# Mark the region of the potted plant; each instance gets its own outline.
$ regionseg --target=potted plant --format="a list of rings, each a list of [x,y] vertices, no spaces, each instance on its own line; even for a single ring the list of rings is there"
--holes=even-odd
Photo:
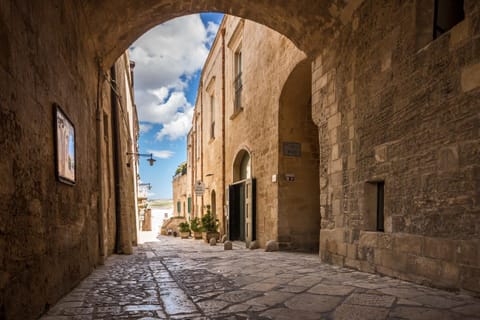
[[[191,230],[193,233],[194,240],[195,239],[202,239],[202,229],[200,223],[200,221],[198,217],[196,217],[191,220],[190,225]]]
[[[189,237],[190,233],[190,227],[188,223],[189,222],[181,222],[179,225],[180,237],[183,239],[187,239]]]
[[[215,218],[211,212],[210,207],[210,205],[207,205],[206,208],[207,213],[201,218],[202,224],[202,237],[206,243],[210,243],[209,242],[211,238],[215,238],[218,240],[219,236],[219,232],[217,231],[219,226],[219,220]]]

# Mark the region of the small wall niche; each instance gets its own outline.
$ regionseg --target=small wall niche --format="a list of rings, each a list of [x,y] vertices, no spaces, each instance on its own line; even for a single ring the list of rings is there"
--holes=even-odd
[[[369,231],[373,231],[384,232],[385,228],[384,227],[385,218],[384,213],[384,207],[385,181],[372,181],[366,183],[364,192],[365,210],[365,215],[364,220],[365,230]]]

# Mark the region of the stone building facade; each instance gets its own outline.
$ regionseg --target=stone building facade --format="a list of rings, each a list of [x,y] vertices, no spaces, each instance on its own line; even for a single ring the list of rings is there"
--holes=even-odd
[[[173,216],[181,216],[187,218],[191,211],[191,200],[190,196],[187,196],[187,190],[189,185],[187,181],[187,171],[185,165],[185,170],[181,170],[179,173],[174,176],[172,181],[173,199]]]
[[[457,287],[480,292],[480,156],[480,119],[478,114],[480,91],[480,5],[477,0],[431,2],[419,1],[383,3],[365,0],[332,40],[313,61],[312,114],[320,132],[320,194],[321,214],[320,253],[323,261],[442,287]]]
[[[113,156],[112,97],[109,75],[111,67],[138,36],[157,24],[181,15],[210,11],[223,12],[253,20],[277,31],[292,41],[301,53],[281,64],[271,65],[279,51],[254,65],[268,75],[283,69],[288,70],[283,78],[271,78],[271,90],[277,97],[297,64],[306,59],[311,68],[311,112],[319,137],[319,191],[307,194],[320,203],[319,247],[322,260],[359,269],[452,288],[480,292],[480,189],[479,185],[480,119],[478,115],[480,96],[480,5],[477,0],[441,1],[458,7],[434,6],[435,1],[317,0],[274,1],[214,0],[149,0],[133,3],[128,0],[80,1],[50,1],[0,0],[0,146],[3,152],[0,166],[0,319],[34,319],[73,287],[118,246],[118,251],[129,253],[132,241],[129,191],[109,182],[113,176],[133,181],[124,151],[130,149],[127,139],[119,139],[123,151]],[[52,113],[52,103],[60,105],[75,126],[78,181],[74,187],[60,183],[55,179]],[[256,136],[244,131],[245,141],[259,155],[273,158],[259,167],[252,161],[252,177],[272,169],[269,182],[280,167],[275,160],[282,144],[267,140],[257,149],[279,115],[270,103],[262,104],[255,115],[247,116],[248,105],[233,121],[248,118],[265,128]],[[266,203],[269,211],[257,225],[259,231],[276,224],[277,204]],[[257,194],[267,200],[278,187],[262,189],[258,180]],[[263,239],[273,238],[284,228],[280,225]],[[246,73],[243,87],[246,91],[252,82]],[[228,159],[225,172],[237,162]],[[119,126],[126,138],[126,121]],[[125,231],[112,236],[113,229]],[[270,43],[268,38],[259,48]]]
[[[188,138],[188,167],[191,171],[190,189],[195,191],[195,184],[202,182],[206,191],[200,196],[193,194],[193,216],[203,216],[206,206],[210,205],[212,213],[219,219],[221,232],[233,240],[256,241],[263,246],[269,240],[278,240],[283,248],[318,251],[319,224],[319,204],[316,197],[303,197],[306,192],[318,193],[318,137],[310,113],[310,65],[304,54],[287,39],[274,31],[254,22],[230,16],[225,16],[203,69],[196,103],[192,129]],[[174,181],[174,191],[178,182]]]
[[[82,81],[76,83],[77,91],[59,83],[54,87],[27,81],[21,86],[17,86],[22,77],[53,78],[62,78],[61,74],[73,67],[72,61],[66,58],[57,60],[59,64],[49,70],[41,69],[22,69],[15,62],[9,66],[14,69],[2,77],[2,81],[9,80],[9,85],[3,82],[0,102],[0,144],[3,150],[11,152],[11,158],[0,161],[0,171],[5,178],[0,186],[0,319],[35,319],[77,284],[112,253],[130,253],[137,240],[136,226],[137,222],[136,208],[137,164],[138,159],[132,154],[137,152],[138,121],[134,102],[132,72],[128,56],[125,52],[110,69],[103,72],[97,71],[88,84]],[[73,184],[66,184],[56,178],[53,117],[57,104],[74,126],[75,180]],[[98,89],[98,97],[85,96],[79,92]],[[23,176],[21,186],[15,182],[19,176]],[[78,61],[81,65],[84,58],[79,52]],[[31,105],[27,108],[18,108],[18,104]]]

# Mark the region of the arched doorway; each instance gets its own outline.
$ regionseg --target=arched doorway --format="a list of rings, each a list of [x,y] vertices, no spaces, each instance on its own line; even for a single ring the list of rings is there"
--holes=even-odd
[[[228,238],[231,240],[245,241],[248,248],[251,241],[256,240],[255,219],[256,204],[255,199],[255,181],[252,177],[251,158],[250,154],[247,150],[243,149],[237,153],[233,166],[233,183],[229,185],[228,196],[229,201],[228,214]]]
[[[279,102],[279,139],[280,145],[279,170],[286,178],[278,180],[278,238],[280,245],[287,249],[311,252],[318,252],[319,248],[320,219],[319,198],[319,154],[318,129],[312,120],[311,109],[311,65],[308,60],[303,60],[293,69],[283,87]]]

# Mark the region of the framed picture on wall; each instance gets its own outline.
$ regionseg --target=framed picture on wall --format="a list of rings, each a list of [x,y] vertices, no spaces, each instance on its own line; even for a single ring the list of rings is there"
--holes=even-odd
[[[75,129],[73,124],[58,104],[53,104],[54,121],[55,155],[56,176],[59,181],[67,184],[74,185],[76,181],[76,162],[75,139]]]

